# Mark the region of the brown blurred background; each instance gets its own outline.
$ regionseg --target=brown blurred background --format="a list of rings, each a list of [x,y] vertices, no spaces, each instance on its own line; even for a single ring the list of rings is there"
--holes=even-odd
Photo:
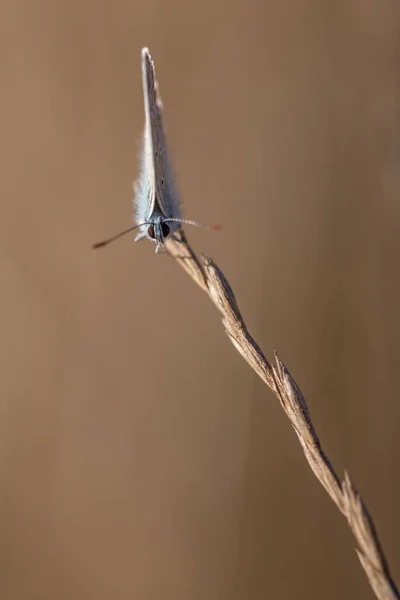
[[[276,347],[305,393],[319,435],[338,472],[348,468],[373,513],[395,579],[400,580],[400,389],[399,378],[400,122],[398,109],[400,33],[400,9],[397,0],[301,0],[278,4],[274,0],[131,1],[4,0],[0,7],[1,237],[0,571],[0,595],[4,600],[35,599],[239,600],[258,598],[373,598],[356,556],[346,524],[309,470],[294,434],[275,399],[229,344],[213,305],[168,256],[156,256],[152,244],[124,239],[104,251],[93,252],[90,244],[131,224],[131,181],[136,178],[138,144],[143,125],[140,48],[148,44],[156,63],[170,146],[187,217],[224,225],[221,234],[193,229],[187,231],[194,248],[213,256],[229,277],[251,331],[269,356]]]

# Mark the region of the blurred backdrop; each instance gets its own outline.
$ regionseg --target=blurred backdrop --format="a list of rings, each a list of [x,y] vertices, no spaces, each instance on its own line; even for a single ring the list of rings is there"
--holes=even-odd
[[[154,58],[164,105],[169,144],[187,218],[223,225],[221,233],[187,229],[193,247],[215,258],[230,280],[248,326],[269,357],[276,347],[304,392],[324,448],[340,474],[348,468],[372,512],[395,578],[400,579],[400,386],[398,377],[400,342],[399,233],[400,229],[399,6],[395,0],[300,0],[279,4],[273,0],[171,1],[4,0],[0,9],[1,242],[0,253],[0,393],[0,587],[3,600],[36,599],[241,600],[256,598],[373,598],[356,556],[348,527],[312,474],[278,402],[241,359],[224,334],[216,308],[167,255],[155,256],[153,245],[126,238],[102,251],[92,252],[90,244],[131,225],[131,197],[143,120],[140,49],[147,44]]]

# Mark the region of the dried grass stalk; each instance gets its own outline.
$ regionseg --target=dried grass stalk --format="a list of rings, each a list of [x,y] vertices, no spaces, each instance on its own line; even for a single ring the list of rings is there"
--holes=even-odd
[[[225,331],[236,348],[247,362],[279,399],[281,405],[297,435],[307,460],[313,472],[346,519],[358,545],[357,554],[378,600],[394,600],[400,598],[399,593],[389,571],[389,567],[380,544],[371,516],[347,473],[342,482],[323,450],[311,420],[307,405],[300,389],[276,353],[275,354],[275,365],[271,365],[247,329],[240,312],[234,295],[229,283],[220,269],[212,260],[203,256],[199,259],[188,244],[185,234],[181,231],[174,240],[169,240],[167,244],[168,251],[197,284],[207,293],[221,314]]]

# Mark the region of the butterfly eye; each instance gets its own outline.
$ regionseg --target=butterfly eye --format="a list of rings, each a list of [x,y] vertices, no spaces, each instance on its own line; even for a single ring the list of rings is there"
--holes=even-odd
[[[162,232],[165,239],[169,234],[170,232],[170,227],[166,223],[163,223],[161,224]]]
[[[154,240],[155,239],[154,224],[152,224],[148,227],[148,231],[147,232],[149,237]]]

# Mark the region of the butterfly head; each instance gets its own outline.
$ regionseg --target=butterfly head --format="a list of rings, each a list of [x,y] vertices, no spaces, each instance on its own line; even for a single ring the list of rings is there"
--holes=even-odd
[[[220,226],[214,225],[208,226],[194,221],[172,217],[165,217],[159,215],[153,220],[140,223],[120,232],[115,235],[100,242],[93,244],[92,248],[98,248],[103,247],[115,240],[138,228],[140,232],[135,239],[137,241],[146,238],[156,242],[156,253],[163,251],[165,248],[165,240],[181,228],[183,224],[186,224],[213,230],[219,230]]]
[[[163,245],[165,239],[169,236],[170,232],[170,226],[159,217],[156,221],[149,224],[147,232],[148,237],[153,240],[159,245]]]
[[[147,227],[147,237],[156,243],[156,253],[164,250],[166,240],[177,227],[171,229],[170,225],[166,222],[164,217],[160,216],[156,216],[158,217],[153,221],[146,223]]]

